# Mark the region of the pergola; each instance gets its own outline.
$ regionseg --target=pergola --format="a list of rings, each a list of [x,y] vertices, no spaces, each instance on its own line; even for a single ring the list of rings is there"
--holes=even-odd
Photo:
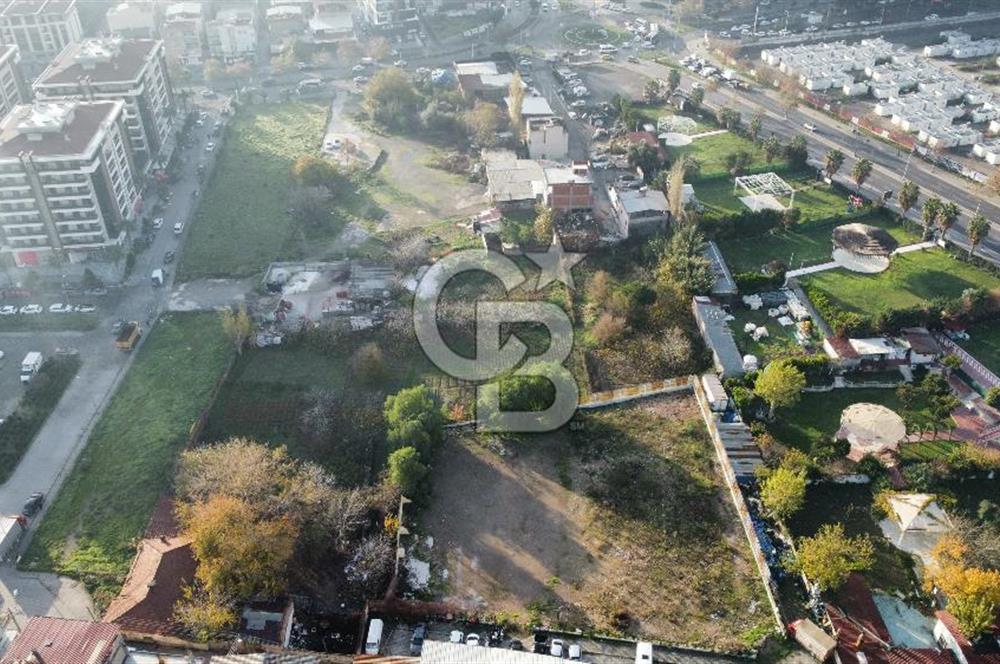
[[[763,173],[741,176],[737,176],[734,181],[734,196],[741,187],[750,197],[756,198],[769,196],[775,199],[780,196],[791,196],[789,207],[794,206],[794,199],[795,189],[789,185],[786,181],[774,172]]]

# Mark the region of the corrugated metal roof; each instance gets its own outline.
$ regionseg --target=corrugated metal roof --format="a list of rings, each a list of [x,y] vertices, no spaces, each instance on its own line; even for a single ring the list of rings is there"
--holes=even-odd
[[[507,649],[486,647],[435,641],[425,641],[422,651],[420,660],[421,664],[550,664],[554,661],[552,657],[523,651],[515,651]]]
[[[44,662],[51,664],[103,664],[109,661],[116,648],[124,646],[117,625],[49,617],[33,617],[0,660],[0,664],[9,664],[28,659],[36,650]]]

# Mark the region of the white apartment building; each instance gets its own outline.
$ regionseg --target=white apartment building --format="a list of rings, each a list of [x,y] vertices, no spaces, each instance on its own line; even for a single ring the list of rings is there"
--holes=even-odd
[[[29,101],[30,95],[20,70],[20,56],[18,46],[11,45],[7,46],[0,46],[0,119],[4,116],[15,106]]]
[[[109,38],[105,39],[88,39],[68,46],[33,83],[36,100],[43,101],[66,99],[89,100],[121,100],[125,102],[124,116],[134,157],[140,171],[148,170],[158,156],[172,129],[174,102],[166,64],[163,42],[158,40]]]
[[[181,66],[200,66],[203,62],[203,39],[204,25],[202,4],[198,2],[181,2],[167,6],[164,15],[164,20],[161,27],[161,36],[163,40],[168,61]]]
[[[420,3],[416,0],[359,0],[359,5],[364,21],[369,25],[373,32],[387,34],[405,35],[411,33],[416,33],[419,29],[419,11]]]
[[[69,44],[81,39],[82,29],[75,0],[4,0],[0,5],[0,43],[19,46],[25,68],[30,74],[39,71],[56,55]]]
[[[125,225],[134,218],[139,205],[138,174],[131,155],[122,101],[100,101],[92,102],[60,101],[16,106],[0,123],[0,251],[12,254],[18,267],[43,264],[58,250],[71,262],[80,262],[92,251],[121,243],[126,236]]]
[[[106,13],[106,21],[112,35],[125,38],[150,39],[156,36],[156,14],[154,4],[148,0],[133,0],[129,2],[124,2],[108,9]]]
[[[525,120],[526,132],[526,139],[529,156],[533,159],[544,159],[556,161],[567,160],[569,152],[569,134],[561,117],[534,117]]]
[[[254,11],[250,9],[227,9],[219,11],[215,19],[207,22],[205,26],[206,39],[209,51],[212,57],[228,62],[239,59],[254,56],[256,49],[256,27],[254,23]]]

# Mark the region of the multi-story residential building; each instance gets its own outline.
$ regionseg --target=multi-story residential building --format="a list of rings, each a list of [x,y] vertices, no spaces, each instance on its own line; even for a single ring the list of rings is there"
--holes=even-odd
[[[254,21],[254,11],[252,7],[244,9],[229,9],[221,10],[217,13],[216,18],[206,23],[205,28],[206,39],[209,52],[212,57],[228,62],[254,56],[256,49],[256,27]]]
[[[413,34],[419,32],[419,11],[420,3],[416,0],[359,0],[360,8],[364,21],[372,32],[381,34],[402,35]]]
[[[68,46],[36,80],[33,86],[38,101],[65,99],[91,100],[118,99],[125,101],[125,120],[134,157],[139,170],[146,170],[154,163],[171,132],[174,101],[167,70],[163,42],[149,39],[112,39],[90,39]]]
[[[82,30],[75,0],[3,0],[0,7],[0,43],[17,45],[20,50],[26,71],[36,73],[46,66],[51,59],[70,43],[81,40]]]
[[[156,13],[154,4],[148,0],[133,0],[110,7],[106,13],[106,21],[112,35],[127,38],[150,39],[156,36]]]
[[[164,13],[164,21],[161,27],[161,36],[164,42],[168,62],[181,66],[200,66],[203,61],[203,39],[204,25],[202,4],[198,2],[180,2],[167,7]]]
[[[20,56],[18,46],[10,45],[5,47],[0,46],[0,119],[4,116],[15,106],[29,101],[30,93],[21,73],[20,66]]]
[[[139,206],[138,173],[131,155],[123,101],[59,101],[16,106],[0,123],[0,251],[12,254],[18,266],[40,265],[55,252],[61,252],[71,262],[81,262],[92,251],[119,244],[126,238],[125,227],[134,217]]]
[[[265,15],[269,36],[273,49],[275,45],[280,46],[285,39],[302,35],[305,29],[306,21],[302,7],[291,5],[278,5],[267,8]]]

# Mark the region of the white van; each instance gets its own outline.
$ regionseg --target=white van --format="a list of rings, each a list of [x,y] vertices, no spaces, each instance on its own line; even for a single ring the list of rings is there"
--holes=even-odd
[[[374,655],[378,654],[380,647],[384,626],[384,621],[375,617],[370,621],[365,644],[365,654]]]
[[[652,664],[653,660],[653,645],[649,642],[638,642],[636,645],[635,664]]]
[[[308,89],[312,89],[319,88],[322,84],[322,80],[318,78],[309,78],[300,81],[297,85],[298,92]]]

